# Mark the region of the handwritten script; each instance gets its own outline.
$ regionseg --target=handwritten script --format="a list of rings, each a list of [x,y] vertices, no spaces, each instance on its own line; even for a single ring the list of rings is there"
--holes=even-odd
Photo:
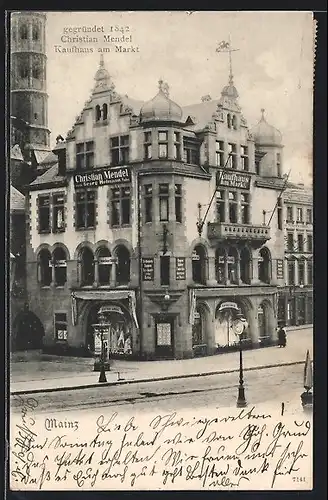
[[[19,412],[11,416],[10,468],[11,488],[16,490],[91,489],[113,490],[118,489],[191,489],[195,490],[208,489],[311,489],[312,451],[312,420],[301,413],[297,416],[275,415],[254,408],[207,411],[159,413],[129,415],[111,410],[98,412],[95,417],[76,415],[71,419],[63,418],[63,414],[51,415],[37,414],[37,400],[19,397]]]

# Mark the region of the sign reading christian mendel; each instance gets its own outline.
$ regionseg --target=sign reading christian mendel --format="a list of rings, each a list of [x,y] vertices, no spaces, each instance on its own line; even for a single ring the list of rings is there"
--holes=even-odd
[[[250,189],[250,176],[240,173],[230,171],[223,171],[225,172],[219,171],[217,174],[217,185],[232,188]]]
[[[123,167],[108,167],[96,169],[75,174],[74,177],[74,182],[75,188],[84,187],[96,187],[104,185],[108,185],[120,183],[124,183],[131,182],[131,169],[125,166]]]

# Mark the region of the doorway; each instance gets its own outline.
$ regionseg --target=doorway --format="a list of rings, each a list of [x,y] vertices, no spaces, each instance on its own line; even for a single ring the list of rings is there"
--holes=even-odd
[[[170,359],[174,357],[174,322],[173,318],[166,318],[162,319],[157,319],[155,325],[155,354],[157,358],[166,359]]]

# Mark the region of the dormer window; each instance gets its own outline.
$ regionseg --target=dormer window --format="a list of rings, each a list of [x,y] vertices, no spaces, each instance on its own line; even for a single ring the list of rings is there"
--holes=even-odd
[[[158,134],[158,140],[159,154],[159,158],[167,158],[168,156],[168,132],[166,131],[159,131]]]

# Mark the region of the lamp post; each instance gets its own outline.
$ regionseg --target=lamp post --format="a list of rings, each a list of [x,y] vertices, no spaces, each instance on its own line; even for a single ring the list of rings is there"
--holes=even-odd
[[[234,330],[235,334],[239,336],[239,384],[238,389],[237,408],[243,408],[247,406],[247,403],[245,397],[245,393],[243,375],[243,364],[242,341],[242,335],[245,329],[247,324],[245,319],[243,318],[242,314],[239,313],[233,325]]]

